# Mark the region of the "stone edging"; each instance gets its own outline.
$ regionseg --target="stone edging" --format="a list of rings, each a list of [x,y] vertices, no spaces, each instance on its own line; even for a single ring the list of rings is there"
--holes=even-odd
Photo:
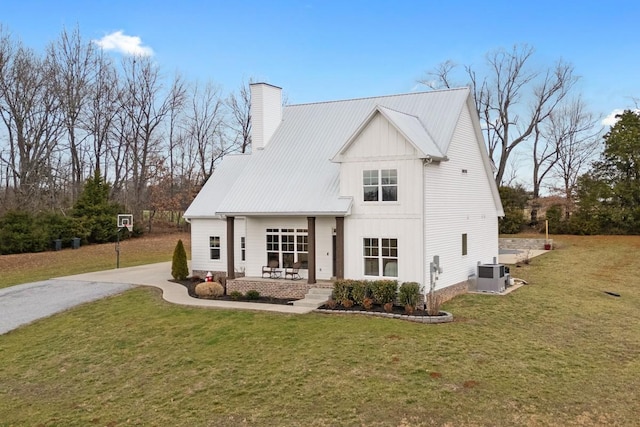
[[[358,311],[335,310],[321,309],[317,309],[313,311],[322,313],[356,314],[381,317],[392,318],[421,323],[437,324],[440,323],[448,323],[453,321],[453,315],[445,311],[441,312],[446,314],[443,316],[416,316],[400,314],[386,313],[380,312]]]

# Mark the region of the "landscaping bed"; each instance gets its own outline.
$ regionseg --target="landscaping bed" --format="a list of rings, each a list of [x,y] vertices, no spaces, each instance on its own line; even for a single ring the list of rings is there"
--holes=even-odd
[[[187,290],[190,297],[201,299],[213,299],[223,301],[237,301],[259,303],[290,305],[292,302],[298,299],[294,299],[279,298],[268,296],[254,295],[240,295],[236,294],[232,295],[224,295],[213,298],[204,298],[197,295],[195,291],[195,286],[203,281],[199,278],[189,278],[184,280],[172,280],[172,282],[183,285]]]

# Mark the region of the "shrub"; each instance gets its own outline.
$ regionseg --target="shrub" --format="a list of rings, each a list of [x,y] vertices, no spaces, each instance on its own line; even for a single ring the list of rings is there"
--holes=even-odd
[[[243,296],[242,292],[238,291],[232,291],[229,295],[230,298],[234,300],[238,300],[242,298]]]
[[[415,282],[404,282],[400,287],[398,296],[401,305],[405,306],[410,306],[414,308],[417,306],[420,296],[420,285]]]
[[[326,306],[331,309],[335,309],[337,307],[338,303],[337,301],[332,298],[331,298],[326,302]]]
[[[388,313],[391,313],[393,309],[393,304],[392,302],[388,302],[383,305],[383,309]]]
[[[340,301],[347,300],[351,299],[352,282],[351,280],[339,279],[334,282],[333,297],[335,300]]]
[[[355,304],[359,305],[363,305],[363,303],[368,293],[368,286],[369,282],[365,281],[355,280],[351,282],[351,298]]]
[[[373,298],[367,297],[365,297],[362,304],[365,309],[370,311],[373,306],[374,302]]]
[[[349,308],[353,306],[353,301],[349,299],[345,299],[341,301],[341,303],[345,308]]]
[[[373,297],[376,302],[383,305],[386,303],[395,301],[397,296],[397,281],[393,280],[379,280],[377,281],[371,282],[371,292]]]
[[[180,239],[177,244],[174,250],[172,262],[172,268],[171,272],[172,276],[175,280],[185,280],[188,276],[189,272],[188,270],[187,257],[182,240]]]
[[[202,282],[195,286],[195,292],[199,297],[204,298],[215,298],[224,295],[224,289],[220,283],[214,282]]]
[[[431,316],[438,316],[440,312],[440,308],[442,303],[442,299],[441,295],[435,293],[431,293],[427,299],[427,314]]]
[[[246,292],[245,297],[249,300],[256,300],[260,298],[260,293],[256,290],[250,290]]]

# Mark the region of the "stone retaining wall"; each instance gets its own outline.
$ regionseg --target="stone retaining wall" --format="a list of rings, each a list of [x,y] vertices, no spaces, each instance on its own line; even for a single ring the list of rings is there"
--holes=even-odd
[[[264,296],[271,296],[277,298],[281,298],[302,299],[308,292],[312,288],[324,288],[333,289],[333,282],[320,282],[313,284],[309,284],[304,280],[298,280],[276,281],[270,280],[230,279],[226,283],[226,288],[227,294],[236,291],[245,294],[250,290],[255,290]]]
[[[499,248],[504,249],[511,249],[534,250],[545,250],[545,244],[548,243],[553,246],[553,240],[526,238],[499,238]]]

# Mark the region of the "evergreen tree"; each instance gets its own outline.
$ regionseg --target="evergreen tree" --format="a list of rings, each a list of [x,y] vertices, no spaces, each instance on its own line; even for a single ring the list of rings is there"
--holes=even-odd
[[[88,179],[85,184],[83,191],[78,198],[74,206],[73,213],[73,217],[77,219],[80,227],[83,231],[83,238],[90,243],[103,243],[115,240],[117,229],[117,215],[124,210],[120,205],[109,201],[109,184],[105,182],[97,171],[93,177]]]
[[[577,217],[582,228],[588,230],[587,234],[599,233],[620,234],[640,234],[640,114],[628,110],[617,116],[618,121],[604,137],[605,146],[600,161],[594,163],[592,171],[580,178],[578,192],[580,207]]]
[[[183,280],[187,278],[189,273],[187,261],[187,257],[185,249],[182,240],[180,239],[177,244],[174,250],[172,262],[172,269],[171,273],[173,278],[176,280]]]

